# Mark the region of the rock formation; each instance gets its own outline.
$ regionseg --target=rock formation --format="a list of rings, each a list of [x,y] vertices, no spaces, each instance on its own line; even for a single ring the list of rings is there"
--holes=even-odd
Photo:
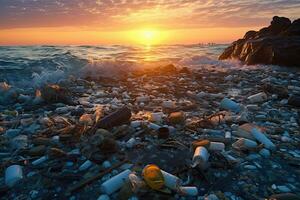
[[[293,23],[289,18],[274,16],[270,26],[263,28],[258,31],[248,31],[245,35],[243,39],[240,39],[234,42],[227,48],[224,51],[219,58],[220,60],[229,59],[238,59],[248,65],[257,64],[270,64],[286,66],[295,66],[300,67],[300,19],[296,19]]]

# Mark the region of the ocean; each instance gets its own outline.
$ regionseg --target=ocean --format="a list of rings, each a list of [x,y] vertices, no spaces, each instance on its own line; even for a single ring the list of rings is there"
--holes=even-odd
[[[228,62],[218,61],[217,58],[226,47],[228,45],[187,45],[141,46],[128,46],[112,45],[110,46],[4,46],[0,47],[0,82],[4,81],[16,86],[31,87],[29,86],[37,87],[46,83],[55,83],[71,75],[78,76],[88,75],[99,76],[116,76],[122,73],[125,73],[140,67],[152,67],[172,63],[177,66],[196,67],[200,65],[219,65],[223,66],[230,65]]]
[[[149,46],[122,46],[118,45],[96,46],[0,46],[0,82],[5,82],[16,87],[23,88],[37,88],[48,83],[57,83],[71,75],[77,77],[95,76],[100,77],[105,76],[115,77],[121,74],[129,72],[136,69],[148,67],[155,67],[173,63],[177,67],[199,68],[204,67],[229,68],[246,68],[238,61],[219,61],[218,57],[228,45],[221,44],[205,45],[196,44],[194,45],[171,45]]]

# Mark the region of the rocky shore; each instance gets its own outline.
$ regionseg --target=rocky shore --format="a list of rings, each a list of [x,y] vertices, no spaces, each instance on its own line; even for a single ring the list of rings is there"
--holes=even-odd
[[[300,148],[299,110],[300,86],[300,72],[290,73],[269,68],[261,69],[243,69],[201,68],[194,70],[183,68],[179,69],[172,65],[125,74],[118,78],[80,79],[72,77],[55,85],[47,85],[37,90],[15,88],[5,82],[1,83],[0,116],[0,184],[0,199],[67,199],[71,200],[84,199],[205,199],[209,200],[284,199],[299,199],[300,191]]]
[[[244,38],[238,40],[234,42],[221,54],[219,58],[220,60],[229,59],[237,59],[243,62],[248,65],[261,64],[270,64],[284,66],[300,67],[300,61],[299,57],[300,53],[300,18],[292,22],[289,18],[275,16],[268,27],[265,27],[258,31],[249,31],[245,34]]]

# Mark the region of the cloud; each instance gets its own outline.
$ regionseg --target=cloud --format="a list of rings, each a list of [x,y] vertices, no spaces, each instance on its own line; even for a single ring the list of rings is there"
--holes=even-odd
[[[214,27],[239,27],[262,26],[268,24],[273,15],[277,15],[289,17],[293,19],[297,18],[300,12],[300,0],[200,0],[0,0],[0,29],[8,28],[39,27],[62,27],[66,26],[85,27],[89,29],[98,29],[109,30],[118,28],[125,29],[148,25],[170,28],[191,28]]]

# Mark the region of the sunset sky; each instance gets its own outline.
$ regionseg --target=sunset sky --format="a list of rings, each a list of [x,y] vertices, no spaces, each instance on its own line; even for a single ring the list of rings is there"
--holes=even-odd
[[[274,15],[285,16],[293,20],[300,17],[300,0],[295,0],[0,0],[0,45],[64,44],[144,44],[148,43],[155,44],[173,44],[206,42],[227,43],[242,37],[247,30],[253,29],[257,30],[263,26],[267,26]]]

